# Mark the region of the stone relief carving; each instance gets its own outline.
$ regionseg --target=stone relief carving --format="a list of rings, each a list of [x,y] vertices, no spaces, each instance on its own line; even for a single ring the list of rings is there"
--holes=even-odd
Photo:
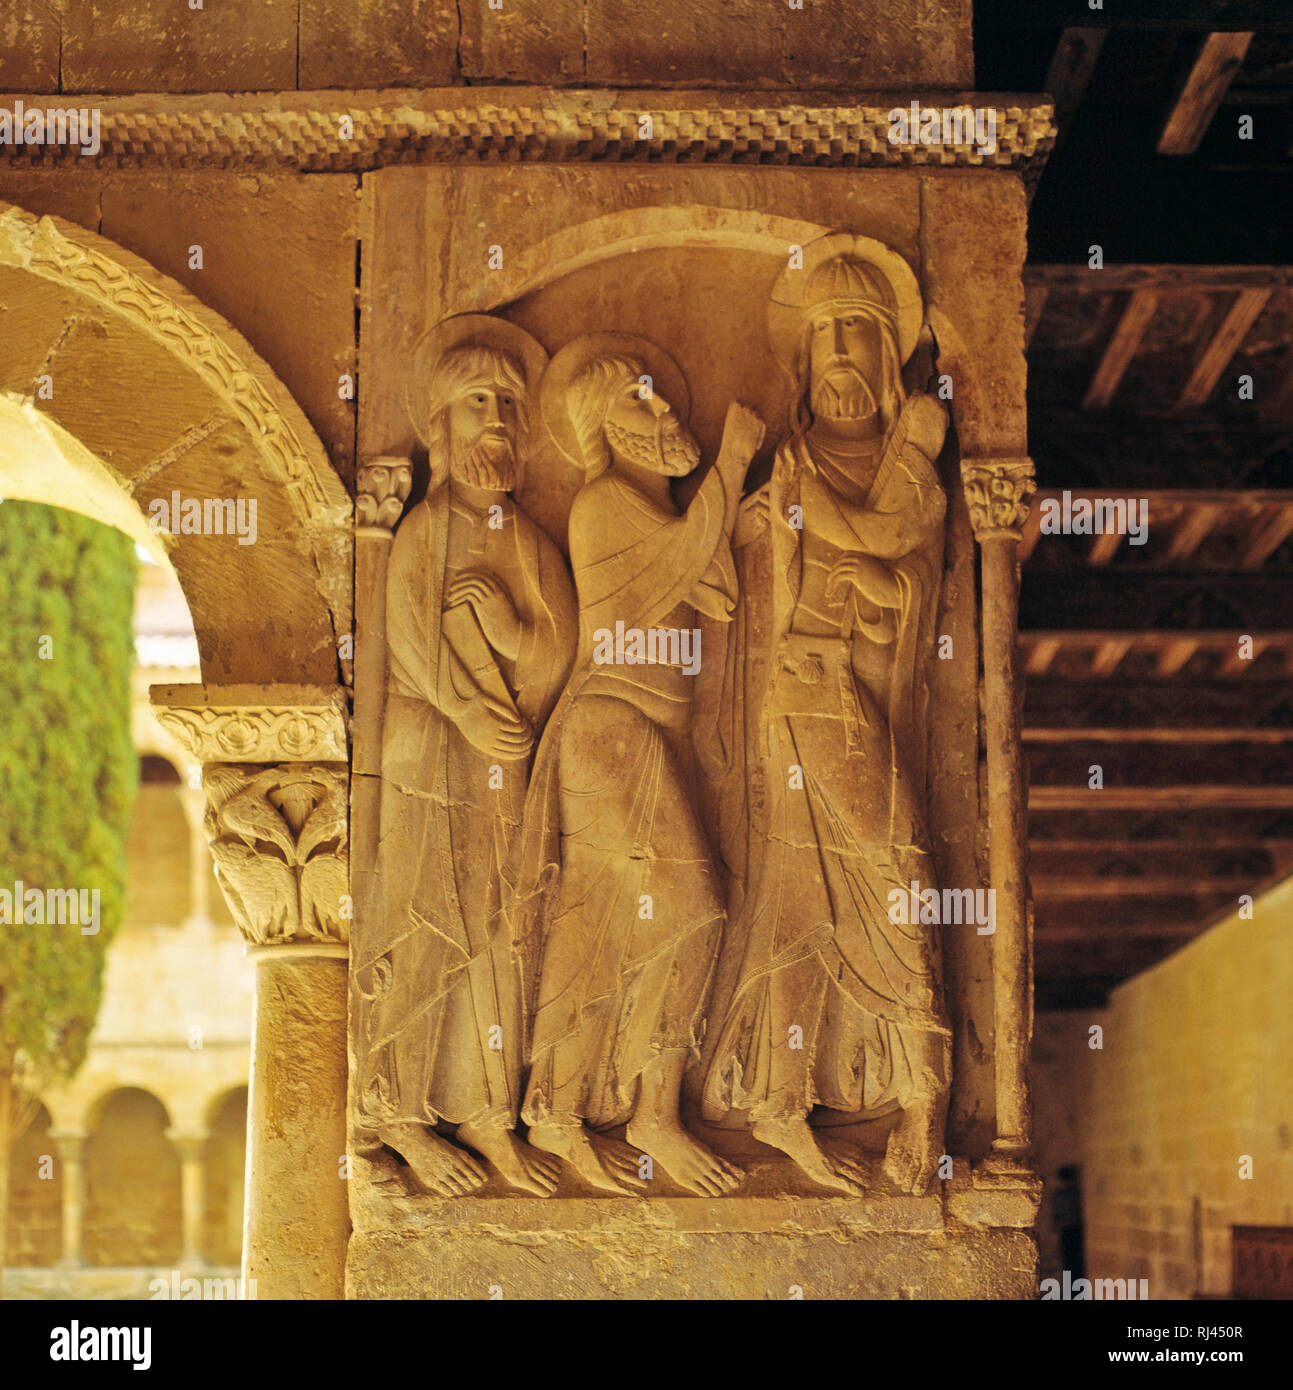
[[[885,1158],[885,1174],[904,1192],[924,1191],[940,1154],[950,1078],[949,1043],[934,930],[890,922],[891,891],[936,887],[924,809],[928,663],[932,656],[946,499],[933,467],[947,426],[943,408],[929,396],[904,394],[900,369],[914,347],[921,317],[915,280],[900,258],[850,236],[826,238],[801,270],[783,272],[769,317],[773,344],[795,383],[792,432],[777,453],[770,482],[744,503],[741,540],[771,546],[771,612],[763,628],[764,649],[736,656],[761,660],[762,679],[741,692],[752,703],[757,745],[743,900],[724,941],[731,982],[705,1084],[706,1113],[717,1122],[743,1111],[756,1138],[784,1152],[817,1184],[845,1193],[861,1191],[864,1174],[855,1156],[829,1148],[808,1122],[814,1107],[843,1113],[900,1111]]]
[[[384,600],[389,664],[381,758],[380,831],[371,898],[360,905],[353,958],[358,1138],[369,1156],[397,1153],[423,1191],[463,1196],[490,1181],[540,1197],[569,1177],[577,1189],[622,1195],[669,1189],[715,1197],[737,1192],[746,1176],[718,1141],[734,1130],[814,1188],[852,1196],[879,1179],[908,1194],[926,1191],[943,1148],[952,1056],[936,929],[891,918],[893,894],[938,889],[926,819],[929,674],[943,566],[945,495],[935,465],[948,423],[942,405],[902,381],[923,323],[919,287],[904,260],[866,237],[826,236],[777,281],[768,317],[772,349],[793,382],[793,416],[764,485],[741,498],[765,431],[756,413],[733,401],[711,462],[689,428],[689,386],[664,346],[633,334],[585,333],[552,357],[516,325],[484,314],[447,319],[422,340],[410,369],[409,411],[428,450],[430,485],[395,530]],[[515,501],[541,437],[580,480],[563,536],[548,537]],[[840,1129],[860,1117],[892,1120],[879,1173]],[[394,520],[407,489],[389,494],[380,525]]]
[[[194,757],[246,761],[262,761],[277,757],[344,761],[346,757],[346,735],[343,714],[335,708],[298,706],[249,708],[237,706],[196,705],[188,708],[156,706],[157,721]]]
[[[556,547],[516,504],[511,494],[524,480],[530,416],[546,354],[528,335],[504,321],[468,315],[438,326],[418,348],[410,381],[409,410],[429,453],[431,484],[394,535],[387,577],[386,603],[389,676],[382,743],[379,859],[353,961],[361,1043],[360,1094],[365,1136],[398,1152],[424,1187],[445,1196],[468,1191],[484,1182],[487,1169],[461,1146],[480,1153],[511,1186],[539,1196],[556,1188],[558,1161],[516,1136],[533,967],[517,953],[503,907],[503,875],[524,809],[529,764],[536,737],[562,690],[575,647],[575,608],[569,577]],[[457,1125],[457,1146],[432,1131],[436,1124]]]
[[[725,915],[722,888],[697,811],[696,776],[690,742],[692,681],[684,667],[684,634],[694,635],[696,608],[727,619],[736,599],[730,540],[744,474],[764,433],[761,421],[738,404],[731,407],[719,456],[684,513],[672,501],[669,479],[688,475],[700,461],[699,447],[685,427],[686,389],[672,360],[652,343],[620,335],[589,335],[564,347],[545,374],[544,419],[586,478],[570,512],[569,545],[579,605],[579,640],[572,676],[540,747],[525,818],[525,839],[515,915],[541,962],[524,1116],[532,1141],[565,1160],[586,1184],[615,1193],[643,1187],[638,1161],[644,1152],[684,1189],[713,1196],[735,1189],[741,1171],[705,1148],[682,1127],[679,1098],[686,1061],[698,1047]],[[616,660],[622,630],[643,644],[645,661]],[[596,1129],[626,1123],[627,1148],[599,1137]]]
[[[206,822],[214,863],[235,920],[249,942],[261,946],[310,941],[345,942],[350,919],[348,843],[347,784],[345,765],[287,764],[262,768],[243,765],[208,764],[203,771],[208,800]]]

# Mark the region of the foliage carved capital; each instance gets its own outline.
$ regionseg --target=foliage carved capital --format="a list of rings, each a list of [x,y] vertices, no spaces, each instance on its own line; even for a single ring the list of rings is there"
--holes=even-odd
[[[963,485],[973,531],[979,543],[995,537],[1020,538],[1035,488],[1035,469],[1032,459],[1025,457],[981,458],[963,461],[961,471]]]

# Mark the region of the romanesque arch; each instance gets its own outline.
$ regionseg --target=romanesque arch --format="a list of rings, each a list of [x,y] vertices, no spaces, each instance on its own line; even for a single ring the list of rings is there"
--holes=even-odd
[[[0,410],[6,439],[0,451],[0,494],[77,510],[149,540],[148,509],[154,501],[240,499],[257,501],[256,542],[247,545],[229,534],[161,534],[152,541],[174,564],[193,615],[205,680],[223,682],[336,681],[338,634],[349,631],[348,501],[319,440],[292,397],[239,333],[190,293],[128,251],[82,228],[0,203],[0,301],[5,307],[5,334],[0,349]]]
[[[90,231],[0,203],[0,294],[5,330],[0,346],[0,496],[57,505],[115,525],[172,566],[184,592],[198,640],[203,685],[153,687],[152,698],[161,725],[202,773],[208,811],[201,833],[216,842],[223,886],[259,965],[256,1052],[266,1054],[249,1110],[256,1114],[260,1090],[275,1091],[278,1065],[300,1096],[302,1143],[252,1158],[269,1194],[298,1184],[297,1210],[332,1176],[316,1219],[322,1236],[301,1225],[303,1246],[328,1249],[329,1291],[339,1292],[346,1198],[334,1156],[344,1150],[345,1047],[344,1008],[349,868],[345,800],[352,595],[351,503],[308,419],[269,367],[224,319],[140,258]],[[182,1231],[175,1215],[175,1251],[189,1259],[200,1247],[203,1216],[201,1165],[207,1136],[197,1117],[172,1106],[169,1134],[183,1195]],[[76,1195],[92,1128],[83,1113],[54,1116],[68,1169],[64,1188]],[[298,859],[328,860],[316,869],[328,891],[302,911],[295,888]],[[269,860],[281,870],[269,894],[234,882],[272,841]],[[301,831],[319,807],[328,832],[302,848]],[[79,1215],[63,1235],[66,1249],[80,1250]],[[232,798],[244,818],[239,832],[228,826]],[[71,1098],[102,1083],[87,1075]]]

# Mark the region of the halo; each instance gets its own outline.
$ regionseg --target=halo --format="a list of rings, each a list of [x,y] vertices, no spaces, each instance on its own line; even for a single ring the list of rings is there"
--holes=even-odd
[[[802,316],[807,306],[803,297],[811,273],[826,262],[844,255],[873,265],[888,281],[896,302],[900,361],[905,364],[914,350],[923,318],[923,309],[919,285],[908,263],[888,246],[872,238],[844,233],[828,233],[803,247],[803,266],[797,269],[784,268],[774,286],[768,311],[768,333],[772,350],[785,370],[794,377],[803,328]]]
[[[532,336],[511,322],[488,314],[469,313],[453,316],[442,320],[424,334],[414,346],[404,392],[406,410],[419,439],[428,447],[429,401],[430,383],[436,367],[445,354],[459,347],[482,347],[503,351],[518,362],[524,374],[531,419],[537,402],[539,384],[548,360],[546,351]]]
[[[671,356],[656,344],[638,335],[606,332],[596,332],[580,336],[565,345],[553,356],[544,374],[540,390],[542,415],[547,430],[565,458],[583,472],[584,466],[582,452],[566,406],[566,391],[571,381],[594,359],[607,356],[621,356],[642,362],[654,388],[672,407],[683,422],[687,421],[690,409],[690,396],[683,373]]]

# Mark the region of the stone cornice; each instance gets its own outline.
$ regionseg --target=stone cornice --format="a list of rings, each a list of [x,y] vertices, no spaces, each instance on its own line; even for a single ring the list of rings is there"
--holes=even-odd
[[[16,94],[0,98],[0,107],[83,109],[100,112],[100,152],[86,157],[74,146],[0,145],[0,167],[281,168],[304,171],[363,172],[394,164],[424,163],[637,162],[665,164],[800,165],[824,167],[980,167],[1021,171],[1044,161],[1055,136],[1050,99],[1016,94],[927,92],[841,94],[755,91],[584,90],[484,86],[374,91],[175,95]],[[996,111],[996,150],[987,155],[970,144],[890,145],[889,112],[914,102],[927,109],[965,106]]]
[[[151,687],[150,696],[159,723],[193,756],[204,763],[274,763],[308,761],[347,762],[347,696],[341,687],[180,685]]]

